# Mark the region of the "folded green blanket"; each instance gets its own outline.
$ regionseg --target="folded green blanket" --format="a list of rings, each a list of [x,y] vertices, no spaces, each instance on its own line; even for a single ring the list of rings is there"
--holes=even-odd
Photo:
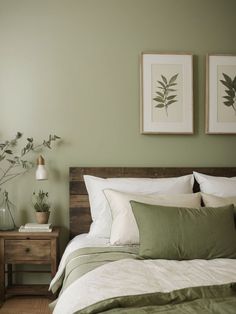
[[[151,314],[155,313],[164,314],[236,314],[236,283],[222,285],[187,288],[173,291],[169,293],[160,293],[160,292],[148,294],[119,297],[114,298],[102,301],[74,313],[72,314],[94,314],[98,313],[115,314]]]
[[[125,247],[94,247],[78,249],[69,255],[66,261],[66,265],[65,269],[59,279],[55,282],[51,288],[51,291],[54,293],[62,286],[61,292],[65,290],[69,285],[82,276],[92,270],[98,267],[107,263],[127,258],[138,259],[143,259],[138,256],[138,246],[127,246]]]

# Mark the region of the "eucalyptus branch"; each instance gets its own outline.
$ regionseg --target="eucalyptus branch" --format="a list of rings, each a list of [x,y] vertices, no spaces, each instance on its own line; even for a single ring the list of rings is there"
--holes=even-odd
[[[9,171],[11,171],[11,170],[13,167],[13,165],[11,165],[7,168],[8,169],[4,171],[4,173],[0,178],[0,182],[5,178]]]
[[[12,155],[11,154],[13,153],[11,149],[9,148],[12,148],[17,145],[17,141],[22,137],[22,133],[18,132],[17,132],[16,136],[12,139],[8,141],[8,140],[3,143],[0,143],[0,148],[2,151],[2,153],[0,155],[0,161],[4,160],[6,156],[6,154]]]
[[[19,175],[23,173],[23,170],[22,172],[9,174],[4,177],[9,177],[13,176],[13,177],[17,175]]]
[[[35,152],[41,149],[46,148],[52,149],[51,144],[56,141],[60,139],[60,137],[56,135],[49,135],[48,140],[43,140],[42,144],[34,145],[34,138],[27,138],[27,142],[23,148],[21,149],[20,154],[15,153],[15,149],[12,149],[18,145],[18,140],[22,137],[22,133],[17,132],[16,136],[11,140],[0,143],[0,162],[10,163],[6,166],[5,170],[3,166],[0,169],[2,173],[0,176],[0,186],[13,179],[27,172],[33,167],[33,163],[30,161],[24,159],[31,152]],[[22,171],[12,173],[14,168],[15,169],[19,167],[22,167]]]
[[[0,186],[6,183],[12,179],[20,175],[22,175],[28,171],[29,170],[24,170],[26,171],[22,171],[21,173],[18,173],[14,175],[11,177],[10,177],[4,181],[2,182],[0,182]]]
[[[30,152],[34,151],[35,153],[39,148],[43,148],[45,146],[42,144],[40,144],[34,147],[30,150],[28,150],[21,154],[21,157],[25,156]]]
[[[9,172],[18,167],[22,165],[18,164],[15,162],[16,163],[11,163],[8,168],[4,171],[2,172],[4,172],[2,176],[0,178],[0,185],[2,185],[4,183],[10,180],[11,179],[9,179],[5,181],[2,180],[4,180],[4,178],[12,176],[10,177],[13,178],[15,177],[14,174],[9,173]],[[18,173],[20,174],[26,172],[24,171],[20,172],[22,173]],[[2,184],[2,181],[4,182]],[[28,168],[27,171],[29,170]]]

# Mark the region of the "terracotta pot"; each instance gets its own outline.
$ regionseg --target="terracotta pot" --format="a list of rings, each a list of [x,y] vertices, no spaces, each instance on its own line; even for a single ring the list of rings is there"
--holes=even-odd
[[[37,223],[41,224],[45,224],[48,223],[49,218],[50,214],[50,212],[35,212],[36,218]]]

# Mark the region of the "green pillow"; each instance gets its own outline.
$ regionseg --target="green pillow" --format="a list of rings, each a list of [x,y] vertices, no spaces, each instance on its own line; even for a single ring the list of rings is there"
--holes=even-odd
[[[211,207],[193,208],[167,207],[167,206],[152,205],[131,201],[132,209],[139,229],[140,239],[140,249],[139,253],[143,258],[180,260],[199,259],[230,258],[236,258],[236,234],[234,222],[234,206],[230,205],[214,208]]]

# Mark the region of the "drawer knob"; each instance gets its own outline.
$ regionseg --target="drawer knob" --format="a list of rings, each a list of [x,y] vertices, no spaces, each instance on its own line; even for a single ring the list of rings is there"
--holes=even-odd
[[[26,248],[25,251],[27,253],[31,252],[30,251],[30,248]]]

